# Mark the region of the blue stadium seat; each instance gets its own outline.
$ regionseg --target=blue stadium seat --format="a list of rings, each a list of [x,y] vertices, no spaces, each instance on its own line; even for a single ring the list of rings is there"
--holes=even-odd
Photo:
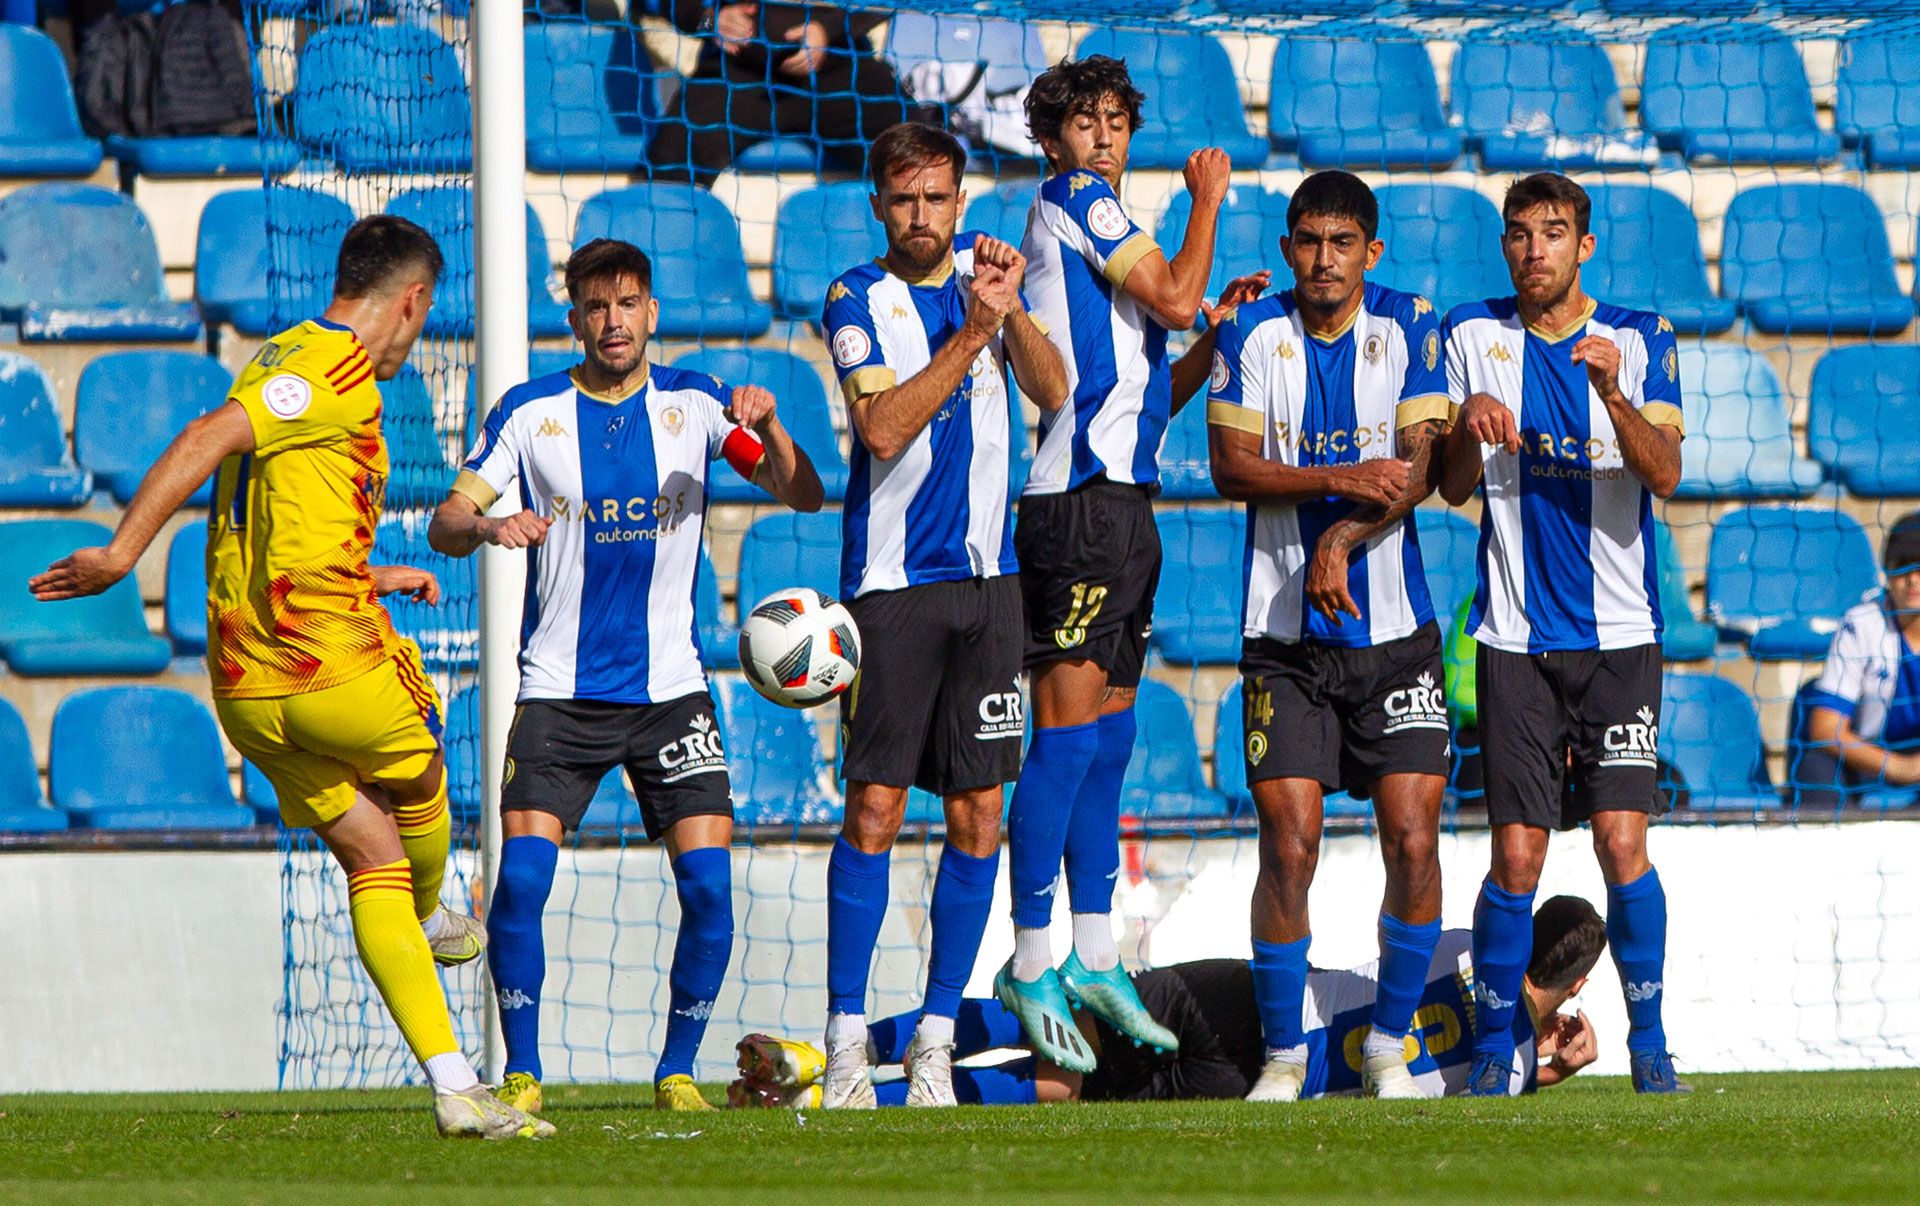
[[[449,669],[470,670],[479,666],[478,609],[471,605],[478,599],[479,556],[452,558],[434,551],[426,541],[432,513],[423,506],[389,507],[381,516],[370,557],[370,563],[408,565],[431,571],[440,583],[441,601],[438,607],[397,595],[382,601],[400,632],[416,641],[429,674]]]
[[[17,353],[0,351],[0,430],[7,438],[0,442],[0,507],[69,507],[82,505],[90,496],[93,488],[91,475],[76,466],[63,433],[51,383],[36,361]]]
[[[1696,220],[1687,202],[1663,188],[1642,184],[1597,183],[1585,186],[1592,204],[1591,228],[1596,238],[1596,251],[1582,270],[1582,288],[1591,295],[1614,304],[1656,312],[1668,319],[1678,333],[1720,334],[1732,326],[1738,313],[1734,302],[1715,296],[1709,283]]]
[[[195,295],[204,316],[212,324],[226,323],[245,336],[267,336],[325,310],[330,300],[339,245],[355,218],[351,208],[337,197],[314,190],[274,185],[270,189],[237,189],[211,197],[200,217],[195,262]]]
[[[1442,312],[1459,303],[1512,294],[1511,278],[1500,252],[1501,218],[1492,201],[1466,188],[1449,184],[1407,183],[1380,186],[1376,190],[1380,211],[1379,237],[1387,246],[1372,278],[1392,287],[1426,296]]]
[[[1463,123],[1469,149],[1477,150],[1486,171],[1580,170],[1613,167],[1651,167],[1658,151],[1641,132],[1629,129],[1613,67],[1604,49],[1595,41],[1565,28],[1550,27],[1515,32],[1509,37],[1477,37],[1463,41],[1451,64],[1451,102],[1454,115]]]
[[[1899,288],[1883,218],[1873,200],[1854,186],[1842,184],[1762,185],[1739,192],[1726,212],[1721,254],[1722,294],[1739,302],[1752,324],[1763,332],[1809,334],[1858,333],[1888,335],[1904,330],[1913,319],[1914,304]]]
[[[757,694],[743,679],[729,676],[713,679],[712,687],[725,736],[737,823],[746,826],[788,827],[805,824],[838,824],[842,806],[834,790],[809,713],[776,705]]]
[[[75,450],[80,463],[93,472],[98,484],[123,505],[130,502],[145,473],[188,422],[223,405],[233,378],[216,360],[200,353],[168,350],[130,350],[105,353],[87,364],[77,385],[74,431]],[[206,507],[211,497],[211,477],[189,499],[190,505]]]
[[[1253,810],[1252,794],[1248,785],[1243,742],[1245,727],[1242,683],[1236,679],[1228,688],[1216,706],[1216,723],[1213,750],[1215,787],[1226,796],[1235,815],[1250,815]],[[1323,805],[1324,816],[1330,819],[1371,819],[1372,809],[1370,802],[1354,799],[1342,790],[1325,794]]]
[[[67,814],[48,806],[41,790],[35,758],[23,719],[12,703],[0,698],[0,833],[63,831],[67,826]]]
[[[606,191],[586,201],[577,217],[575,248],[597,237],[614,237],[635,243],[653,258],[654,295],[661,307],[659,338],[751,337],[763,334],[771,327],[772,309],[753,298],[737,221],[723,203],[706,190],[683,184],[653,184]]]
[[[1808,497],[1819,486],[1825,474],[1818,463],[1798,454],[1792,433],[1789,403],[1769,361],[1762,354],[1738,345],[1708,344],[1683,347],[1679,354],[1680,381],[1688,422],[1682,453],[1683,473],[1675,497],[1692,499]]]
[[[1717,645],[1717,635],[1712,625],[1702,622],[1694,612],[1685,567],[1681,561],[1671,531],[1664,522],[1657,518],[1654,522],[1656,554],[1659,560],[1658,597],[1663,619],[1663,653],[1669,662],[1700,660],[1713,656]]]
[[[63,700],[54,713],[49,757],[49,788],[54,804],[67,812],[76,827],[108,829],[231,829],[252,827],[254,812],[236,803],[230,788],[218,732],[211,711],[191,695],[174,688],[123,686],[81,689]]]
[[[1282,38],[1273,57],[1268,115],[1270,139],[1279,150],[1294,151],[1308,167],[1344,167],[1356,169],[1445,169],[1461,156],[1462,134],[1449,125],[1425,43],[1382,30],[1379,41],[1364,36]],[[1223,63],[1219,70],[1190,75],[1192,80],[1234,78]],[[1221,89],[1193,86],[1195,95],[1212,95]]]
[[[147,178],[261,177],[265,173],[278,174],[292,170],[300,159],[299,147],[283,140],[252,135],[232,136],[215,135],[138,138],[109,136],[106,141],[106,152],[121,163],[122,169]]]
[[[1920,495],[1920,347],[1867,345],[1829,350],[1816,365],[1812,380],[1808,429],[1810,452],[1828,466],[1851,494],[1869,497]]]
[[[807,452],[821,478],[826,499],[835,503],[845,496],[849,469],[832,424],[832,414],[820,373],[804,359],[784,349],[760,347],[715,347],[696,350],[674,361],[677,368],[707,373],[730,385],[755,384],[774,392],[782,422],[801,449]],[[770,503],[771,495],[744,480],[723,461],[712,466],[708,494],[712,501]]]
[[[387,508],[432,507],[443,501],[454,477],[454,467],[449,464],[435,423],[435,408],[424,377],[411,365],[404,365],[398,375],[378,386],[382,399],[381,429],[387,444],[390,465],[385,500]]]
[[[784,173],[820,175],[833,170],[820,143],[810,135],[795,134],[771,137],[747,146],[732,162],[733,170],[745,174],[780,174]]]
[[[1716,522],[1711,539],[1707,570],[1708,617],[1726,633],[1747,643],[1753,657],[1763,660],[1815,660],[1823,657],[1844,613],[1877,588],[1877,560],[1858,522],[1837,510],[1754,505],[1727,513]]]
[[[1479,531],[1477,526],[1456,511],[1437,506],[1424,506],[1415,511],[1416,525],[1430,596],[1437,621],[1445,632],[1462,604],[1471,598],[1477,588]]]
[[[1038,182],[1028,180],[1017,182],[1001,182],[990,191],[971,197],[960,224],[961,229],[982,232],[1018,247],[1023,243],[1028,216],[1038,191]]]
[[[1217,219],[1214,264],[1206,292],[1208,298],[1217,299],[1231,280],[1265,268],[1272,272],[1271,293],[1291,288],[1294,282],[1291,270],[1279,251],[1279,241],[1287,232],[1286,215],[1290,197],[1279,190],[1236,185],[1230,187]],[[1183,190],[1175,193],[1157,226],[1156,240],[1170,259],[1177,253],[1183,242],[1191,209],[1191,195]]]
[[[444,701],[446,718],[442,739],[448,779],[449,811],[455,823],[475,824],[479,823],[483,788],[483,775],[481,741],[480,690],[476,684],[453,690]]]
[[[468,170],[472,157],[471,106],[458,52],[432,33],[413,25],[348,24],[323,28],[306,43],[299,55],[297,84],[292,95],[292,135],[308,152],[330,160],[348,172],[455,172]]]
[[[64,57],[55,41],[29,25],[0,23],[0,176],[87,175],[96,169],[102,160],[101,143],[85,136]]]
[[[242,803],[252,809],[257,823],[263,825],[279,825],[280,821],[277,791],[261,770],[252,761],[242,758]]]
[[[169,301],[155,238],[143,212],[131,197],[87,184],[48,184],[29,186],[0,199],[0,322],[18,322],[22,340],[123,342],[189,340],[202,333],[198,312],[193,305]]]
[[[178,655],[197,656],[205,653],[207,645],[207,581],[205,567],[208,539],[207,525],[202,522],[188,522],[176,530],[168,546],[165,580],[164,614],[166,631]]]
[[[1265,140],[1249,130],[1237,86],[1195,87],[1191,81],[1202,80],[1231,83],[1237,75],[1224,47],[1208,34],[1170,29],[1155,32],[1098,28],[1079,41],[1075,58],[1103,54],[1126,60],[1135,83],[1145,95],[1143,107],[1144,127],[1135,134],[1128,156],[1132,168],[1181,169],[1193,150],[1206,145],[1223,148],[1235,168],[1259,168],[1269,155]]]
[[[694,599],[695,621],[701,646],[703,664],[710,669],[734,669],[739,667],[738,644],[738,627],[725,617],[716,573],[707,549],[703,544],[697,571]]]
[[[1661,32],[1649,41],[1640,100],[1640,122],[1665,148],[1679,151],[1692,161],[1740,164],[1812,163],[1834,158],[1840,149],[1837,136],[1817,125],[1811,90],[1795,43],[1763,26],[1696,25]]]
[[[525,110],[527,168],[540,172],[598,172],[616,175],[645,171],[649,146],[658,118],[657,75],[636,27],[629,25],[548,20],[527,24],[524,34],[526,78]]]
[[[1845,39],[1838,55],[1835,125],[1844,140],[1861,148],[1867,167],[1874,169],[1920,169],[1920,38],[1910,28],[1903,34],[1892,34],[1869,27]]]
[[[1750,812],[1780,808],[1781,801],[1770,780],[1758,717],[1750,697],[1734,684],[1713,674],[1672,673],[1664,677],[1658,740],[1658,755],[1680,772],[1689,792],[1689,809],[1701,812]]]
[[[1152,821],[1213,819],[1229,817],[1232,808],[1225,795],[1207,785],[1196,744],[1192,716],[1180,695],[1167,685],[1150,679],[1141,681],[1135,707],[1136,739],[1123,786],[1121,804],[1122,816]]]
[[[27,579],[78,548],[107,545],[113,533],[98,522],[64,519],[34,519],[0,523],[0,614],[0,655],[16,674],[41,677],[75,675],[151,675],[166,669],[172,652],[167,641],[148,632],[139,588],[131,576],[100,595],[52,603],[34,601],[26,587]]]
[[[795,586],[810,587],[836,599],[839,594],[841,543],[841,515],[837,511],[806,514],[777,512],[754,521],[742,539],[737,581],[738,608],[741,617],[769,593]]]
[[[832,279],[848,269],[887,254],[885,231],[872,214],[869,186],[865,182],[853,181],[823,185],[792,193],[781,203],[776,224],[772,269],[773,294],[777,311],[781,316],[819,323]]]
[[[903,82],[915,68],[927,62],[977,64],[985,67],[980,86],[989,96],[1017,92],[1051,65],[1036,25],[993,17],[899,11],[890,20],[885,53]]]
[[[1170,420],[1159,456],[1161,499],[1167,502],[1198,500],[1217,500],[1219,496],[1212,479],[1205,412],[1207,404],[1204,387]]]
[[[1188,665],[1232,665],[1240,658],[1243,609],[1243,563],[1246,537],[1243,508],[1166,508],[1155,511],[1162,545],[1162,567],[1154,602],[1153,646],[1170,662]]]
[[[405,192],[389,203],[386,211],[419,224],[436,239],[446,260],[436,291],[425,329],[425,334],[470,339],[474,333],[476,280],[473,252],[473,203],[471,190],[463,187],[441,187]],[[529,333],[532,338],[570,338],[566,307],[554,299],[550,289],[552,270],[546,236],[532,205],[526,207],[526,249],[529,304]]]

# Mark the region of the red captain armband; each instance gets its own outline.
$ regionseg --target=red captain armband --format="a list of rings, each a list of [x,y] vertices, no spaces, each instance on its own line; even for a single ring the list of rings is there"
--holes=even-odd
[[[755,472],[765,456],[765,447],[758,437],[744,427],[735,427],[725,438],[722,445],[722,454],[729,465],[744,479],[751,482]]]

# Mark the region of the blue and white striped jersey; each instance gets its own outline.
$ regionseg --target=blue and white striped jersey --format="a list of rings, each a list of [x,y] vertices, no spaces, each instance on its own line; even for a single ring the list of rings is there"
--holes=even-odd
[[[1523,444],[1519,453],[1482,446],[1484,509],[1478,559],[1478,586],[1468,617],[1468,631],[1480,641],[1509,653],[1630,648],[1658,641],[1662,628],[1650,493],[1626,467],[1616,430],[1584,367],[1570,359],[1573,346],[1588,333],[1610,339],[1620,350],[1619,386],[1648,422],[1685,430],[1672,324],[1654,314],[1595,302],[1579,320],[1560,332],[1533,329],[1520,321],[1516,299],[1508,297],[1461,305],[1449,312],[1443,333],[1450,396],[1456,406],[1472,393],[1486,392],[1512,409]]]
[[[1830,648],[1809,702],[1830,709],[1849,719],[1851,728],[1859,737],[1899,748],[1911,748],[1920,738],[1920,655],[1910,650],[1883,596],[1854,605],[1846,614]]]
[[[1437,316],[1427,299],[1367,283],[1360,307],[1346,328],[1328,340],[1309,333],[1288,290],[1244,305],[1220,323],[1209,386],[1208,423],[1259,435],[1265,459],[1294,467],[1343,465],[1396,455],[1396,432],[1421,420],[1450,418]],[[1362,648],[1406,637],[1434,617],[1412,516],[1373,537],[1350,563],[1347,589],[1363,614],[1337,624],[1309,608],[1305,598],[1306,579],[1322,533],[1358,509],[1347,499],[1327,498],[1294,505],[1249,505],[1243,631],[1246,636]]]
[[[892,460],[877,459],[856,436],[851,447],[849,484],[843,511],[842,597],[929,583],[1008,574],[1017,570],[1008,502],[1011,433],[1002,336],[996,335],[934,418]],[[927,280],[908,281],[874,261],[843,273],[829,289],[822,319],[846,402],[889,389],[921,372],[965,321],[977,231],[955,236],[951,266]]]
[[[1061,409],[1041,417],[1039,446],[1024,493],[1056,495],[1101,477],[1124,484],[1158,483],[1158,457],[1170,413],[1171,389],[1164,328],[1120,288],[1134,265],[1157,248],[1152,239],[1130,220],[1107,181],[1091,171],[1079,170],[1049,177],[1041,187],[1029,216],[1022,249],[1026,258],[1025,289],[1065,364],[1070,395]]]
[[[704,521],[708,465],[724,454],[749,478],[761,451],[758,441],[723,414],[730,392],[713,376],[652,365],[638,389],[620,399],[589,393],[564,372],[536,378],[508,392],[490,414],[453,488],[485,509],[517,486],[522,505],[553,521],[543,545],[530,549],[520,654],[520,699],[575,699],[637,704],[665,702],[705,689],[693,603]]]

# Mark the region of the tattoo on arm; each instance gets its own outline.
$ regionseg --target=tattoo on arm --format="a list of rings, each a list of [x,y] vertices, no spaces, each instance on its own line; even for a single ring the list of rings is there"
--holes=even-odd
[[[1416,508],[1437,487],[1440,467],[1439,444],[1445,429],[1438,419],[1425,419],[1399,431],[1399,450],[1410,465],[1407,485],[1399,499],[1389,506],[1367,505],[1356,508],[1347,518],[1333,525],[1322,536],[1322,542],[1344,549],[1356,547],[1397,523]]]

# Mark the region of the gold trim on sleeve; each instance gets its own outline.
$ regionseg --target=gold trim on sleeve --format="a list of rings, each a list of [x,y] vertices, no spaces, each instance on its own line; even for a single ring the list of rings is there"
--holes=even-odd
[[[1640,415],[1652,425],[1672,427],[1685,436],[1684,415],[1682,409],[1669,403],[1659,402],[1646,403],[1639,410]]]
[[[842,390],[845,401],[850,404],[862,397],[878,393],[894,387],[897,383],[896,373],[892,368],[884,365],[868,365],[853,371],[842,381]]]
[[[1123,287],[1127,276],[1139,262],[1153,251],[1159,250],[1157,243],[1143,231],[1138,231],[1119,246],[1107,260],[1103,275],[1116,287]]]
[[[1446,394],[1429,394],[1403,400],[1396,408],[1395,421],[1397,429],[1404,429],[1423,421],[1436,419],[1450,424],[1456,409]]]
[[[1206,414],[1207,422],[1210,426],[1220,426],[1257,435],[1264,435],[1265,421],[1261,414],[1248,408],[1227,402],[1209,401]]]
[[[461,495],[474,502],[483,514],[501,497],[479,474],[467,469],[461,469],[451,487],[451,492]]]

